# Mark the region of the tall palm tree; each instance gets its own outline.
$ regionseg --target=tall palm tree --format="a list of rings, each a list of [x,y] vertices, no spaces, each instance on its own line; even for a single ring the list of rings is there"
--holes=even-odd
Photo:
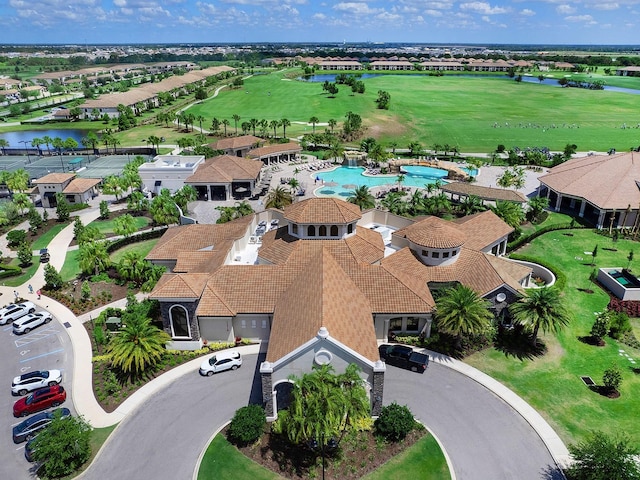
[[[141,253],[133,251],[129,251],[124,253],[123,257],[117,268],[119,274],[123,279],[132,281],[139,287],[145,281],[146,265],[145,261]]]
[[[230,124],[230,121],[226,118],[221,121],[221,122],[224,128],[224,135],[226,138],[227,134],[227,128]]]
[[[110,263],[109,254],[104,243],[95,241],[93,242],[85,242],[79,247],[78,256],[78,263],[82,273],[98,275],[101,271],[105,271],[109,267]]]
[[[328,125],[332,134],[334,133],[334,130],[337,125],[337,121],[333,118],[328,120]]]
[[[233,114],[232,117],[233,121],[234,119],[235,127],[235,134],[237,137],[238,133],[238,123],[241,118],[240,115],[236,114]]]
[[[447,289],[436,301],[436,320],[439,329],[455,336],[456,340],[455,348],[460,349],[463,334],[478,334],[487,330],[493,318],[493,314],[489,310],[490,304],[469,287],[460,284],[455,287]]]
[[[38,154],[39,155],[41,154],[40,150],[40,146],[45,142],[40,138],[36,137],[32,139],[31,144],[33,147],[37,148]]]
[[[52,143],[52,139],[50,136],[46,135],[43,138],[43,142],[45,143],[47,147],[47,151],[50,156],[50,146]]]
[[[333,141],[329,146],[329,158],[333,158],[335,162],[336,161],[341,158],[342,158],[344,153],[344,149],[341,143],[337,141]]]
[[[544,332],[550,331],[557,332],[570,323],[571,315],[563,303],[559,289],[552,287],[546,287],[542,288],[534,288],[526,290],[525,294],[515,303],[510,306],[509,310],[516,321],[522,324],[533,328],[532,337],[532,345],[535,346],[537,342],[537,336],[540,329]]]
[[[110,342],[108,349],[113,365],[127,373],[140,374],[147,368],[156,364],[162,357],[165,351],[165,344],[171,340],[170,336],[165,332],[152,325],[149,318],[141,317],[133,317],[128,319],[126,324]]]
[[[350,196],[347,199],[348,202],[359,206],[361,210],[365,210],[374,208],[376,203],[374,196],[370,193],[369,188],[365,185],[358,187],[352,191]]]
[[[491,209],[494,213],[510,226],[514,228],[519,228],[525,217],[524,212],[521,205],[517,203],[508,201],[497,201],[495,205]]]
[[[272,120],[269,122],[269,126],[272,130],[273,129],[274,138],[278,137],[277,136],[277,127],[279,126],[279,122],[276,120]]]
[[[309,123],[313,124],[312,125],[312,133],[316,134],[315,133],[315,129],[316,125],[319,121],[318,117],[314,116],[313,116],[309,119]]]
[[[458,206],[459,210],[462,215],[469,215],[486,210],[486,209],[481,198],[475,195],[468,195]]]
[[[293,203],[293,198],[290,192],[283,187],[279,186],[277,188],[271,189],[267,195],[265,204],[265,208],[276,208],[281,209]]]
[[[253,133],[254,137],[256,134],[256,127],[258,126],[259,122],[259,120],[255,118],[251,118],[249,121],[249,123],[251,126]]]
[[[286,137],[286,128],[291,125],[291,123],[288,119],[284,118],[280,120],[280,124],[283,128],[283,137],[287,138]]]
[[[196,118],[196,119],[199,123],[199,129],[201,133],[203,133],[202,126],[202,122],[205,121],[205,117],[201,115],[198,115]]]
[[[5,139],[0,139],[0,148],[2,151],[3,155],[5,155],[6,154],[5,149],[10,146],[9,142]]]

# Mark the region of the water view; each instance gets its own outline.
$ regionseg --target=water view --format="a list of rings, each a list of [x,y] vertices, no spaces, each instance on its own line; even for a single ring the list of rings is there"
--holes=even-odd
[[[342,166],[333,170],[314,174],[314,177],[317,181],[317,185],[324,181],[324,185],[315,191],[316,195],[321,196],[338,196],[344,198],[350,196],[353,190],[360,186],[374,187],[385,186],[391,187],[398,184],[397,180],[398,175],[394,174],[390,175],[363,175],[365,168],[361,167],[354,167]],[[447,175],[447,171],[436,168],[422,166],[420,172],[406,173],[402,184],[406,186],[417,187],[423,187],[427,184],[433,183],[437,180],[443,180]]]
[[[44,136],[48,136],[52,139],[58,137],[64,140],[70,137],[77,141],[79,145],[83,145],[81,143],[82,138],[86,136],[88,132],[87,130],[71,129],[48,129],[46,130],[26,130],[0,133],[0,138],[8,141],[10,148],[21,148],[26,147],[31,148],[31,143],[34,138],[44,138]],[[46,146],[44,144],[41,148],[46,150]]]

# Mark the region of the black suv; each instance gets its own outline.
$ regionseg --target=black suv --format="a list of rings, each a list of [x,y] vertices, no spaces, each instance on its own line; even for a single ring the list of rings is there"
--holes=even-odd
[[[384,344],[379,346],[379,350],[380,358],[388,364],[408,369],[415,372],[424,373],[428,365],[429,359],[428,355],[416,352],[410,347],[401,345],[396,345]]]

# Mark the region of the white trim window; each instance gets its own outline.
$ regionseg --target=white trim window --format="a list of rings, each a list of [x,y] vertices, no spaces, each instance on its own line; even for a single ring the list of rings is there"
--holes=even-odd
[[[169,310],[170,323],[171,327],[172,338],[177,339],[191,339],[191,333],[188,313],[185,307],[181,305],[173,305]]]

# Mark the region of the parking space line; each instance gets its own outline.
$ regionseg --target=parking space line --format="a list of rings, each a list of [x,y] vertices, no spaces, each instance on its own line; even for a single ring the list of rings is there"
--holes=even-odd
[[[42,330],[39,332],[35,332],[30,334],[26,337],[17,338],[14,342],[17,348],[34,342],[40,340],[44,339],[50,336],[58,334],[59,331],[51,328],[46,330]]]
[[[20,359],[20,363],[25,363],[25,362],[40,358],[57,353],[62,352],[65,350],[61,348],[47,353],[42,354],[32,357],[21,360]]]

